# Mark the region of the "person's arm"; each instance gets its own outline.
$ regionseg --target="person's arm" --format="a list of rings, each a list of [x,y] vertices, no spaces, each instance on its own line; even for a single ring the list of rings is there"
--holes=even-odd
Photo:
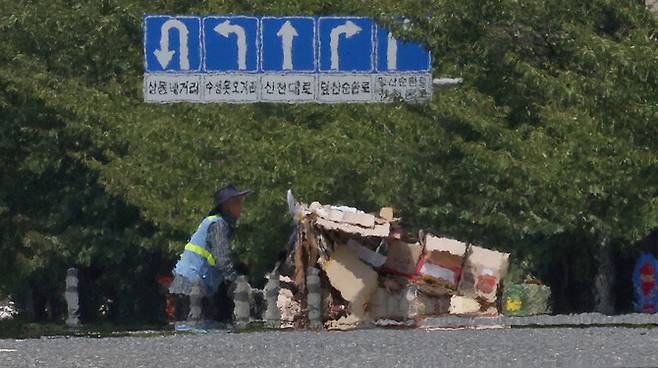
[[[225,277],[228,281],[233,281],[237,277],[232,258],[230,245],[228,237],[229,231],[229,226],[225,221],[221,220],[210,225],[208,233],[208,242],[211,248],[211,252],[216,262],[216,267],[224,273]]]

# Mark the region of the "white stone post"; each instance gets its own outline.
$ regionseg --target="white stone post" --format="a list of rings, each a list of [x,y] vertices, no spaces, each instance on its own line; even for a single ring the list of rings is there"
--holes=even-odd
[[[266,309],[264,315],[265,324],[269,328],[280,328],[281,324],[281,314],[277,305],[277,301],[280,288],[279,274],[276,270],[271,273],[268,281],[264,288],[264,293],[266,304]]]
[[[75,268],[68,268],[65,280],[66,287],[65,292],[65,300],[67,304],[67,318],[65,322],[68,327],[73,328],[79,327],[80,323],[79,318],[79,301],[78,286],[79,282],[78,277],[78,270]]]
[[[235,288],[233,293],[234,311],[234,321],[236,329],[243,329],[247,327],[250,317],[250,305],[249,303],[250,299],[251,287],[248,282],[246,276],[242,275],[237,277]]]

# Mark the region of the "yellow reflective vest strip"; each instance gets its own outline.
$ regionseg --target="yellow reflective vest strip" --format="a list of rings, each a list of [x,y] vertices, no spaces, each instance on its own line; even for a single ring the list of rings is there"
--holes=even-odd
[[[195,253],[198,254],[206,259],[211,266],[216,266],[216,262],[214,258],[211,253],[202,247],[200,246],[195,245],[191,243],[187,243],[184,249]]]

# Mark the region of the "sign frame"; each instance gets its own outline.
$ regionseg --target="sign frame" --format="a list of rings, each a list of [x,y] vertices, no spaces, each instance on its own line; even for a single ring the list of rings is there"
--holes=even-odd
[[[401,41],[419,48],[428,59],[421,69],[385,70],[380,67],[379,52],[388,45],[380,45],[380,32],[390,32],[389,28],[380,26],[373,18],[362,16],[261,16],[228,14],[198,16],[194,15],[179,15],[145,14],[143,18],[144,83],[144,101],[148,103],[174,103],[181,102],[204,103],[316,103],[327,104],[350,103],[384,103],[400,99],[409,102],[420,102],[432,100],[432,54],[423,44]],[[182,69],[182,57],[177,68],[152,68],[150,63],[168,59],[181,56],[180,47],[170,50],[161,46],[151,38],[154,26],[150,18],[167,18],[158,26],[162,30],[169,20],[194,20],[199,34],[187,39],[189,51],[193,42],[198,42],[194,56],[198,51],[198,64],[192,63],[189,69]],[[356,35],[365,29],[367,24],[367,37],[362,36],[361,42],[367,43],[369,50],[369,58],[361,58],[361,62],[368,60],[369,66],[368,70],[350,67],[340,68],[340,42],[349,33]],[[224,70],[209,69],[208,60],[224,53],[215,52],[209,59],[210,48],[208,44],[212,39],[206,32],[213,31],[237,44],[234,54],[238,67]],[[280,28],[275,37],[270,34],[274,29],[267,29],[269,42],[276,40],[281,54],[273,65],[281,62],[281,69],[265,68],[265,24],[271,20],[283,21],[300,20],[313,23],[302,28],[292,22],[288,26],[287,34],[281,34],[284,24],[279,23],[273,28]],[[305,35],[312,30],[310,37],[313,69],[295,69],[294,40],[298,35],[290,35],[302,30]],[[322,43],[331,41],[333,33],[336,69],[322,67]],[[239,40],[241,36],[247,46],[252,45],[254,55],[249,55],[250,49],[244,46],[244,65],[240,61]],[[232,24],[232,19],[247,19],[256,27],[248,30],[238,24]],[[320,34],[322,21],[338,23],[323,28],[324,36]],[[424,82],[412,85],[405,82],[415,78]],[[308,35],[303,50],[308,55]],[[214,29],[223,24],[223,33]],[[196,81],[194,88],[190,87],[190,81]],[[359,46],[350,45],[352,49],[359,50]],[[266,53],[273,56],[274,48]],[[176,26],[171,23],[167,32]],[[216,25],[208,23],[219,19]],[[307,57],[303,65],[309,66]],[[155,53],[157,59],[148,56]],[[179,44],[184,37],[179,36]],[[331,94],[326,94],[328,87]]]

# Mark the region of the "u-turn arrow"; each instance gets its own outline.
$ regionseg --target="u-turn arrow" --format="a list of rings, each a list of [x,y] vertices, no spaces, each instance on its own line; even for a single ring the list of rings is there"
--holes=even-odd
[[[190,70],[189,60],[188,39],[188,30],[184,23],[176,19],[169,19],[161,26],[160,49],[155,49],[154,54],[163,69],[166,69],[175,54],[175,50],[169,50],[169,31],[173,28],[178,29],[179,37],[180,50],[179,54],[180,70]]]

